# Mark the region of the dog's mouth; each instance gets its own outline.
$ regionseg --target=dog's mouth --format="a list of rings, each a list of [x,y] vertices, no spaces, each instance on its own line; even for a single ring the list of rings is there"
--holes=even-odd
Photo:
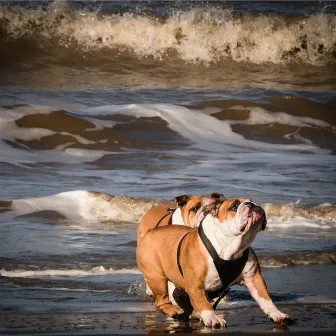
[[[263,222],[263,224],[266,220],[265,213],[263,209],[259,207],[253,207],[252,209],[248,208],[246,208],[244,212],[246,212],[245,216],[246,216],[243,224],[240,228],[240,233],[246,233],[252,226],[258,222]]]
[[[212,200],[211,200],[207,202],[204,201],[202,205],[198,210],[195,215],[196,215],[196,218],[194,222],[193,227],[194,227],[198,228],[207,215],[215,208],[216,204],[217,203]]]
[[[196,220],[193,227],[198,228],[206,216],[209,212],[209,211],[200,210],[199,213],[196,214]]]
[[[212,205],[208,205],[206,206],[205,206],[196,213],[196,219],[194,225],[194,227],[198,228],[207,215],[210,213],[213,207]]]

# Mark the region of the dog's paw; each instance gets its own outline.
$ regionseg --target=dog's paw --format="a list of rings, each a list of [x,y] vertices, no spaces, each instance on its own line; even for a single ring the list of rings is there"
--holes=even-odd
[[[191,313],[189,318],[192,320],[202,320],[202,319],[199,313],[195,310],[193,310],[192,313]]]
[[[170,305],[168,308],[166,305],[165,309],[165,313],[169,316],[175,319],[179,320],[183,320],[185,319],[185,315],[184,310],[177,306]]]
[[[146,294],[151,297],[153,297],[154,296],[152,291],[147,285],[146,288]]]
[[[274,314],[271,316],[270,317],[273,322],[279,325],[293,324],[290,322],[293,322],[292,321],[289,315],[283,313],[279,311],[277,314]]]
[[[226,328],[226,321],[222,318],[220,316],[216,315],[214,311],[210,310],[203,310],[200,314],[204,324],[205,324],[206,327],[213,328],[213,329]]]

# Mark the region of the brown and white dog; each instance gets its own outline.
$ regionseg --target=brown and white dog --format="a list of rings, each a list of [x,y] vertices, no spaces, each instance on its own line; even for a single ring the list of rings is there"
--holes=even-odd
[[[209,213],[198,228],[171,225],[149,231],[139,242],[136,253],[137,263],[153,292],[156,310],[175,318],[183,317],[186,309],[187,318],[192,308],[199,317],[207,327],[217,328],[226,326],[226,322],[215,313],[209,301],[231,286],[237,284],[246,286],[249,292],[263,310],[275,323],[282,324],[289,320],[289,316],[281,312],[273,303],[268,293],[265,282],[261,275],[259,263],[255,253],[250,246],[259,231],[264,230],[266,225],[266,217],[263,209],[248,199],[232,199],[218,202],[218,208],[216,212]],[[173,290],[175,288],[180,291],[185,291],[189,300],[189,306],[186,300],[180,300],[177,305]],[[168,279],[172,284],[167,285]]]
[[[223,195],[216,192],[209,195],[194,196],[192,195],[182,195],[175,198],[177,206],[175,209],[173,204],[169,205],[160,205],[152,208],[144,215],[140,221],[137,231],[137,243],[152,229],[168,225],[173,223],[175,225],[185,225],[191,227],[197,227],[206,214],[215,208],[218,200],[224,197]],[[145,278],[147,295],[152,296],[153,294],[146,281],[146,277]]]

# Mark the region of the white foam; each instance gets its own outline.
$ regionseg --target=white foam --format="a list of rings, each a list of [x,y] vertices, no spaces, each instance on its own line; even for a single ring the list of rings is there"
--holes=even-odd
[[[81,190],[76,190],[43,197],[25,198],[14,200],[10,208],[20,215],[46,210],[56,211],[69,219],[75,220],[84,219],[87,221],[97,221],[104,222],[108,221],[117,222],[138,222],[143,215],[152,207],[152,203],[144,201],[131,199],[120,196],[114,197],[112,201],[105,198],[103,193],[93,193],[89,191]]]
[[[292,133],[286,134],[283,137],[287,139],[291,139],[292,138],[308,145],[312,145],[314,143],[308,139],[303,137],[299,134],[300,128],[299,129]]]
[[[276,228],[277,230],[282,229],[291,229],[301,227],[313,228],[326,229],[331,229],[335,227],[336,226],[331,223],[317,222],[309,220],[309,219],[297,216],[289,220],[285,220],[281,217],[277,217],[279,218],[274,217],[270,220],[268,220],[267,225],[267,227],[271,229]]]
[[[5,11],[1,13],[10,23],[7,34],[17,38],[30,33],[27,29],[35,21],[39,23],[39,37],[48,40],[57,39],[67,47],[72,46],[69,41],[73,41],[85,50],[94,50],[106,48],[131,51],[139,57],[146,57],[150,56],[158,60],[164,59],[172,49],[182,60],[192,63],[202,62],[208,64],[227,58],[240,62],[250,62],[258,64],[267,62],[276,63],[286,63],[289,55],[296,48],[295,58],[305,63],[312,64],[324,64],[328,55],[332,54],[336,39],[334,28],[336,24],[336,15],[316,14],[289,22],[280,16],[269,15],[234,17],[229,9],[197,8],[186,11],[175,11],[163,21],[147,16],[128,13],[107,15],[102,15],[96,12],[70,10],[66,5],[66,1],[57,1],[47,10]],[[59,13],[63,13],[62,24],[56,24]],[[323,43],[323,53],[318,52],[318,46]],[[301,48],[303,39],[306,44],[306,48]]]
[[[88,292],[101,293],[112,292],[113,294],[114,290],[113,289],[109,290],[99,290],[80,288],[76,288],[58,287],[34,287],[36,286],[27,288],[29,291],[34,290],[38,290],[38,291],[42,290],[49,291],[60,291],[79,292]],[[25,288],[24,286],[23,288]]]
[[[32,278],[55,277],[76,277],[99,276],[109,275],[132,274],[142,274],[138,269],[122,269],[116,270],[112,268],[106,268],[103,266],[98,266],[88,270],[75,269],[63,270],[51,269],[28,271],[30,270],[13,270],[9,271],[2,269],[0,271],[0,275],[5,277],[14,278]]]
[[[273,204],[267,203],[262,205],[267,215],[269,225],[274,226],[274,227],[279,225],[284,228],[287,227],[293,227],[297,226],[317,228],[331,228],[336,226],[336,207],[330,204],[324,204],[316,206],[310,207],[299,207],[298,205],[300,201],[299,199],[296,203],[278,204]]]
[[[336,132],[336,127],[324,121],[308,117],[303,117],[291,115],[284,112],[271,112],[261,107],[252,107],[234,106],[229,109],[246,110],[250,111],[249,117],[247,120],[237,121],[230,121],[231,124],[236,123],[251,125],[260,124],[269,124],[276,123],[285,125],[289,125],[303,127],[310,127],[314,126],[321,127],[326,127],[331,128]]]
[[[125,222],[138,223],[142,216],[158,202],[151,200],[134,199],[122,196],[111,196],[107,194],[82,190],[75,190],[42,197],[35,197],[12,200],[9,210],[3,214],[4,218],[11,218],[16,215],[23,215],[46,210],[57,212],[70,220],[69,224],[78,226],[88,230],[87,224],[101,222],[102,223],[106,222],[121,223]],[[267,203],[262,205],[267,215],[269,228],[278,228],[305,227],[330,229],[336,226],[335,207],[328,203],[313,207],[306,208],[297,206],[299,201],[295,203],[281,204],[275,204]],[[234,172],[231,177],[235,178]],[[244,189],[242,186],[237,189]],[[265,178],[261,180],[265,183]]]

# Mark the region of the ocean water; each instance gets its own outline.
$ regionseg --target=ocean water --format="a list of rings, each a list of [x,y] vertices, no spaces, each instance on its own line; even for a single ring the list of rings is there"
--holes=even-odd
[[[146,297],[143,280],[135,261],[137,225],[142,215],[156,204],[170,201],[176,196],[189,193],[197,195],[217,191],[228,197],[248,197],[265,208],[268,219],[268,229],[258,235],[253,245],[258,255],[269,290],[275,301],[291,304],[336,302],[335,272],[336,256],[336,158],[336,3],[331,1],[308,2],[192,1],[1,1],[0,6],[0,260],[0,308],[2,313],[44,313],[130,311],[153,310],[151,300]],[[226,305],[247,306],[254,303],[241,287],[233,287]]]

